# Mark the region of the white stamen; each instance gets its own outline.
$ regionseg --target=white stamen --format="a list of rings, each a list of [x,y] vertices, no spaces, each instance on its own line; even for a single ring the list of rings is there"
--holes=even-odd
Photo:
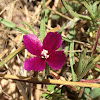
[[[47,58],[45,59],[49,58],[49,55],[47,55],[48,53],[48,51],[44,49],[43,50],[41,53],[42,57],[41,55],[41,58]]]

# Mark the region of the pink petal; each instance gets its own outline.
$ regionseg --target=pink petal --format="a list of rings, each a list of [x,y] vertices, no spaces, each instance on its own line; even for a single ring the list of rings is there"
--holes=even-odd
[[[47,60],[48,65],[52,68],[56,70],[59,69],[64,65],[66,57],[63,51],[56,51],[50,54],[48,59]]]
[[[37,71],[41,71],[45,69],[45,60],[38,57],[33,57],[31,58],[30,58],[26,60],[25,59],[24,65],[24,69],[28,71],[32,70]]]
[[[23,37],[24,41],[24,45],[27,50],[32,54],[35,55],[40,56],[42,49],[42,44],[41,43],[36,36],[32,34],[27,34],[29,35],[24,35]]]
[[[61,35],[56,32],[51,32],[47,33],[47,34],[43,41],[43,49],[48,50],[49,54],[50,53],[56,50],[60,47],[62,43],[62,39]]]

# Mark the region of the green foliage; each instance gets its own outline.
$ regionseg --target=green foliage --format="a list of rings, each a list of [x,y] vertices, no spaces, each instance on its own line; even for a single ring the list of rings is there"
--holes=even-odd
[[[83,93],[82,98],[81,96],[81,100],[88,100],[86,99],[91,98],[93,100],[97,100],[97,99],[100,95],[100,88],[95,88],[93,89],[85,87]]]
[[[47,85],[47,91],[52,92],[53,91],[55,86],[53,85]]]
[[[90,20],[92,19],[88,16],[82,15],[77,13],[73,11],[73,9],[70,5],[65,2],[65,0],[62,0],[62,2],[64,6],[69,12],[73,17],[85,19]]]
[[[21,27],[17,27],[14,23],[7,21],[4,19],[0,17],[0,23],[4,24],[6,27],[10,28],[23,32],[24,34],[28,34],[28,31],[25,29]]]
[[[89,96],[93,99],[94,99],[100,96],[100,88],[95,88],[91,90]]]
[[[47,85],[47,90],[48,92],[52,92],[53,91],[55,86],[53,85]],[[47,93],[49,94],[45,93],[40,96],[47,99],[51,99],[51,94]]]
[[[10,28],[16,28],[15,24],[11,22],[7,21],[0,17],[0,23],[1,23]]]
[[[91,89],[86,87],[85,89],[84,87],[84,91],[83,94],[81,98],[81,100],[87,100],[90,92],[91,90]]]
[[[81,12],[79,11],[83,10],[83,8],[81,4],[79,3],[77,3],[69,2],[69,4],[73,9],[75,12]]]
[[[86,7],[90,14],[92,19],[95,20],[99,18],[100,18],[99,15],[100,17],[100,12],[98,8],[97,7],[97,6],[100,2],[100,1],[97,1],[92,4],[90,2],[89,4],[85,1],[83,1],[84,6]]]
[[[45,93],[41,95],[42,98],[46,98],[48,95],[49,94]]]
[[[62,35],[62,39],[67,42],[73,42],[71,40],[67,38]]]
[[[48,22],[50,10],[46,9],[45,10],[45,23],[47,23]]]
[[[26,22],[22,22],[22,24],[26,24],[33,33],[35,36],[36,34],[36,33],[34,29],[33,29],[31,25],[27,24]]]
[[[61,88],[56,88],[55,90],[55,85],[47,85],[47,89],[48,93],[45,93],[41,95],[41,97],[46,99],[49,100],[49,99],[52,100],[50,99],[55,100],[67,100],[63,97],[65,96],[61,93]]]
[[[52,18],[53,20],[57,20],[61,17],[59,15],[55,14],[53,14]]]
[[[85,7],[81,7],[83,6],[78,3],[71,3],[73,2],[66,3],[65,0],[62,0],[62,3],[65,8],[70,14],[71,15],[76,18],[82,19],[89,20],[89,23],[88,23],[90,27],[88,29],[86,33],[89,34],[91,32],[93,32],[94,35],[97,30],[99,24],[100,26],[100,22],[96,21],[100,19],[100,4],[99,6],[100,1],[95,1],[95,2],[92,0],[91,1],[85,0],[84,1],[82,0],[78,0],[76,1],[81,1],[82,4],[83,2],[84,6]],[[87,9],[90,14],[90,16],[88,15],[89,16],[80,14],[79,15],[78,10],[80,13],[80,8],[82,10],[83,8],[84,12],[86,7],[86,11]]]
[[[65,25],[65,22],[59,31],[60,35],[64,29]]]
[[[83,70],[86,66],[88,63],[88,61],[86,57],[87,50],[85,49],[81,54],[80,58],[79,59],[79,65],[78,66],[80,67],[77,68],[78,74],[81,74]]]
[[[96,57],[96,55],[95,55],[91,57],[86,58],[88,57],[86,55],[87,51],[88,50],[84,50],[81,55],[79,59],[79,63],[77,69],[77,74],[78,80],[82,79],[87,73],[88,71],[94,67],[94,61]]]
[[[99,24],[100,24],[97,20],[100,19],[100,4],[98,7],[98,5],[100,2],[100,1],[95,1],[94,3],[92,2],[86,3],[88,2],[84,1],[82,2],[90,14],[91,19],[90,22],[90,26],[87,31],[87,35],[88,34],[91,32],[93,32],[94,35],[97,30]]]
[[[61,8],[61,11],[64,15],[67,11],[63,5]]]
[[[74,56],[74,52],[70,52],[69,56],[70,58],[70,64],[72,73],[72,77],[73,81],[77,81],[77,78],[73,68],[74,63],[75,65]],[[74,42],[70,43],[70,51],[73,51],[74,49]]]
[[[68,39],[73,40],[75,37],[76,31],[75,33],[74,27],[76,19],[75,17],[71,22],[70,31],[69,29]]]
[[[69,46],[70,51],[74,51],[74,44],[73,40],[75,36],[75,32],[74,28],[75,22],[75,18],[74,18],[70,27],[68,38],[71,40],[72,40],[72,41]],[[72,77],[73,81],[77,81],[77,79],[76,75],[74,71],[73,65],[75,64],[74,57],[74,52],[70,52],[69,54],[70,60],[71,69],[72,73]]]
[[[41,19],[40,30],[40,39],[42,43],[43,38],[44,40],[45,34],[45,0],[43,0],[43,10],[41,15]]]

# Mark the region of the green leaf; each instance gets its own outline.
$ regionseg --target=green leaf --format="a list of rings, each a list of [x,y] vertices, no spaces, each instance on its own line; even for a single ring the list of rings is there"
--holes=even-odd
[[[4,19],[0,17],[0,23],[1,23],[10,28],[23,32],[24,34],[28,34],[29,32],[25,29],[21,27],[16,27],[16,25],[14,23],[7,21]]]
[[[80,100],[88,100],[89,94],[91,90],[91,88],[85,87],[84,90],[83,94]]]
[[[62,0],[62,2],[64,6],[69,12],[72,16],[79,18],[78,14],[77,13],[73,11],[72,7],[65,2],[65,0]]]
[[[74,44],[73,40],[75,36],[75,32],[74,28],[75,22],[75,17],[72,21],[72,23],[70,27],[68,38],[72,40],[72,43],[71,41],[69,48],[70,46],[70,51],[74,51]],[[70,60],[71,69],[72,73],[72,77],[73,81],[77,81],[77,78],[73,68],[74,63],[75,65],[74,56],[74,52],[70,52],[69,54]]]
[[[36,33],[34,29],[33,30],[32,26],[25,22],[22,22],[22,24],[26,24],[33,33],[35,36],[36,34]]]
[[[30,33],[24,28],[20,27],[16,27],[15,29],[25,34],[26,34]]]
[[[55,14],[53,14],[52,17],[53,20],[57,20],[61,17],[59,15]]]
[[[61,12],[64,14],[66,14],[67,11],[63,5],[61,8]]]
[[[41,19],[40,30],[40,40],[42,43],[43,38],[44,40],[45,34],[45,0],[43,0],[43,11],[41,15]]]
[[[22,47],[19,48],[10,54],[0,62],[0,67],[1,67],[6,63],[12,59],[12,58],[23,50],[25,49],[23,45]]]
[[[96,68],[94,69],[99,72],[100,72],[100,69]]]
[[[94,65],[95,64],[99,61],[100,61],[100,55],[97,56],[97,54],[95,58],[93,61]]]
[[[65,0],[62,0],[62,2],[64,6],[69,12],[73,17],[86,19],[89,20],[90,20],[92,19],[88,16],[82,15],[77,13],[73,11],[72,7],[70,5],[66,4]]]
[[[68,39],[73,40],[75,36],[75,32],[74,27],[76,19],[77,18],[74,18],[71,23],[70,30],[69,29]]]
[[[56,94],[60,94],[61,92],[61,87],[59,87],[55,89],[54,92]]]
[[[16,25],[14,23],[7,21],[0,17],[0,23],[1,23],[10,28],[16,28]]]
[[[61,35],[63,40],[67,42],[73,42],[71,40],[62,35]]]
[[[61,34],[64,29],[65,25],[65,23],[64,23],[59,32]]]
[[[61,89],[59,89],[54,92],[58,94],[61,93]]]
[[[77,81],[77,78],[73,68],[74,63],[75,65],[74,56],[74,52],[70,52],[69,56],[70,58],[70,64],[72,73],[72,77],[73,81]],[[70,51],[73,51],[74,49],[74,42],[70,43]]]
[[[45,10],[45,15],[48,16],[50,12],[50,10],[46,9]]]
[[[87,5],[89,4],[85,1],[83,1],[84,6],[85,6],[91,15],[91,16],[94,20],[95,16],[92,9],[91,9],[90,5]]]
[[[48,97],[48,94],[46,93],[41,95],[42,98],[46,98],[47,95]]]
[[[94,88],[92,91],[91,89],[90,96],[93,100],[94,99],[98,97],[99,95],[100,97],[100,88]]]
[[[93,3],[93,5],[92,9],[94,13],[94,15],[97,11],[97,6],[100,2],[100,1],[97,1]]]
[[[85,49],[81,54],[79,60],[79,64],[77,69],[77,73],[80,74],[81,74],[84,68],[86,68],[86,67],[88,63],[88,61],[86,57],[87,49]]]
[[[80,67],[83,68],[81,73],[78,75],[78,80],[82,79],[87,73],[91,69],[95,66],[94,63],[95,61],[94,60],[95,60],[97,55],[94,55],[88,59],[85,58],[83,62],[84,64],[81,65],[81,66],[85,66],[85,67]],[[85,63],[86,62],[86,60],[88,60],[88,63]],[[80,66],[78,66],[78,69]],[[85,64],[85,65],[84,64]]]
[[[45,23],[47,23],[49,18],[50,10],[46,9],[45,10]]]
[[[47,85],[47,89],[50,93],[51,92],[54,90],[55,85]]]
[[[91,90],[90,88],[86,87],[84,89],[85,94],[84,92],[85,99],[86,98],[88,98],[87,94],[88,96]]]
[[[69,51],[69,47],[70,49],[69,44],[68,42],[66,46],[64,49],[65,52],[64,52],[66,56],[67,57],[69,53],[65,51]]]

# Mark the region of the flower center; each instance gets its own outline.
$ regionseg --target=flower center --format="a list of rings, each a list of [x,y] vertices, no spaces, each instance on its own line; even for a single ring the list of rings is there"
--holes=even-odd
[[[48,51],[44,49],[43,50],[41,53],[41,58],[45,58],[45,59],[49,58]]]

